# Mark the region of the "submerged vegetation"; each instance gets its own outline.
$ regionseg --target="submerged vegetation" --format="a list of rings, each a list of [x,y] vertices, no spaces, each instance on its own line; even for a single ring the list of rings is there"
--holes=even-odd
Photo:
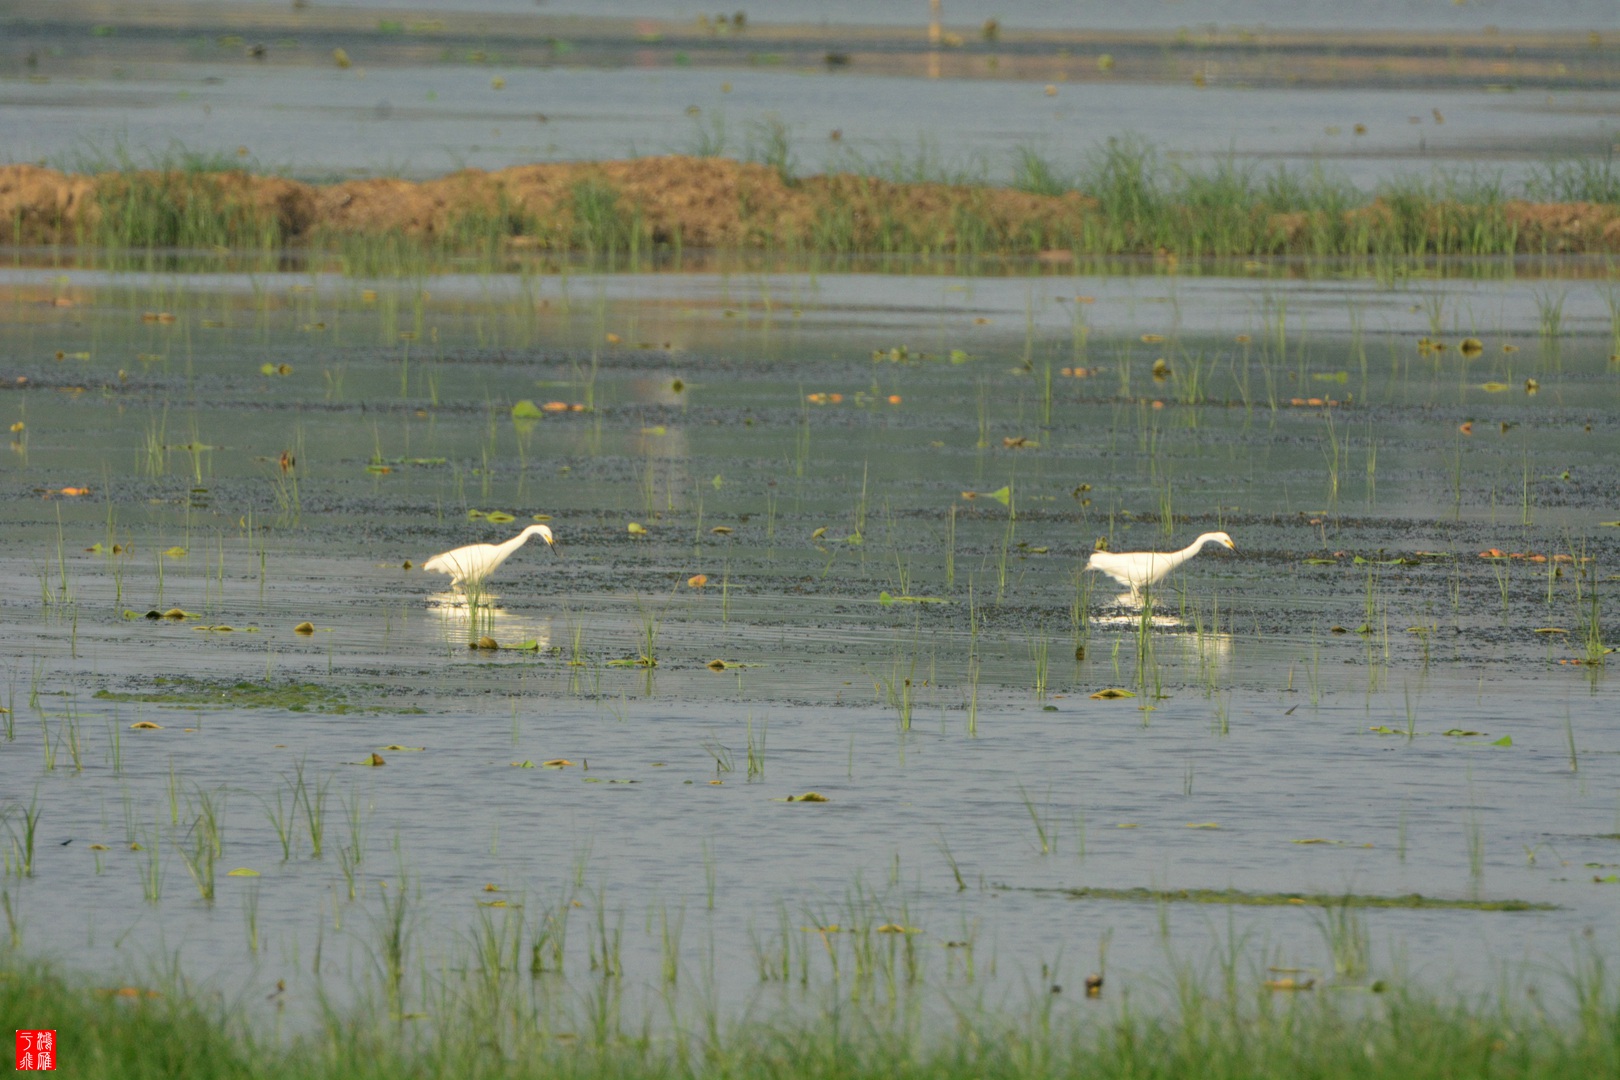
[[[151,690],[99,690],[94,695],[97,699],[117,702],[158,704],[181,708],[274,708],[299,711],[344,713],[353,708],[341,690],[313,684],[253,682],[203,679],[186,676],[159,676],[154,679]]]
[[[1077,900],[1104,900],[1130,902],[1182,903],[1265,907],[1290,905],[1326,908],[1389,908],[1411,910],[1431,909],[1512,912],[1556,909],[1556,905],[1514,899],[1488,900],[1483,899],[1430,897],[1415,893],[1403,895],[1340,894],[1287,892],[1256,893],[1235,889],[1168,889],[1083,887],[1054,891]],[[1295,843],[1329,843],[1312,839]],[[1022,891],[1051,891],[1055,890],[1026,889]]]
[[[226,160],[178,154],[139,165],[126,157],[79,164],[84,171],[67,173],[20,165],[0,167],[0,215],[10,244],[92,246],[119,251],[206,250],[269,252],[296,247],[338,258],[352,273],[406,268],[441,259],[480,257],[495,266],[537,252],[584,254],[611,262],[697,250],[809,255],[1039,256],[1048,261],[1135,254],[1182,258],[1296,256],[1376,258],[1615,251],[1620,245],[1620,170],[1610,158],[1548,162],[1515,190],[1490,172],[1398,176],[1367,192],[1319,167],[1265,169],[1227,157],[1201,169],[1167,161],[1154,146],[1133,139],[1110,139],[1069,168],[1025,147],[1015,155],[1009,184],[987,164],[951,167],[929,152],[870,159],[846,150],[821,175],[796,175],[780,131],[750,163],[720,157],[713,146],[694,156],[521,166],[490,173],[471,169],[436,180],[369,179],[322,185],[242,171]]]

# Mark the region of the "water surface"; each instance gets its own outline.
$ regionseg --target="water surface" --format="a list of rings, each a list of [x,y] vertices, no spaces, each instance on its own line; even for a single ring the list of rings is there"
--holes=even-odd
[[[1106,943],[1111,984],[1153,995],[1171,954],[1198,959],[1228,928],[1225,909],[1066,897],[1036,887],[1196,888],[1542,902],[1547,911],[1369,911],[1373,975],[1472,990],[1495,986],[1499,967],[1550,984],[1585,929],[1610,953],[1619,827],[1613,687],[1589,640],[1614,640],[1616,388],[1606,293],[1590,281],[1432,281],[832,275],[449,276],[399,284],[319,276],[10,272],[0,279],[10,360],[0,416],[19,425],[1,477],[7,546],[0,559],[8,734],[0,758],[8,843],[31,805],[40,814],[32,876],[6,879],[24,946],[100,971],[177,966],[233,995],[286,982],[299,1009],[374,980],[385,899],[409,890],[413,965],[458,968],[483,919],[524,921],[526,943],[547,912],[573,911],[567,970],[586,975],[601,925],[620,925],[628,994],[655,1002],[671,920],[685,920],[680,966],[732,1008],[754,996],[769,957],[830,978],[820,927],[900,924],[946,991],[1007,993],[1048,971],[1076,983]],[[1210,549],[1161,590],[1146,620],[1080,568],[1099,539],[1119,550],[1174,547],[1217,527],[1235,536],[1236,554]],[[406,567],[449,547],[508,535],[547,514],[562,555],[532,543],[503,566],[476,616],[442,577]],[[1231,908],[1249,964],[1334,971],[1315,908]],[[216,900],[206,901],[188,868],[208,804],[223,809]],[[303,812],[285,860],[274,820],[297,800],[299,769],[307,802],[327,791],[320,857]],[[519,400],[587,407],[514,419]]]

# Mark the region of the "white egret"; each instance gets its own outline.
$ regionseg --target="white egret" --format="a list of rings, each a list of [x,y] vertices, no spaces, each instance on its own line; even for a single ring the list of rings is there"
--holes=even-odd
[[[1186,548],[1173,552],[1116,553],[1097,551],[1092,554],[1085,569],[1099,571],[1130,588],[1130,598],[1133,603],[1140,603],[1143,588],[1157,583],[1183,563],[1196,556],[1207,543],[1217,543],[1235,552],[1235,546],[1230,536],[1223,531],[1202,534]]]
[[[470,582],[475,584],[484,580],[533,535],[539,535],[555,554],[553,532],[545,525],[535,524],[529,526],[513,538],[499,545],[476,544],[460,547],[434,556],[422,564],[422,570],[450,574],[452,586]]]

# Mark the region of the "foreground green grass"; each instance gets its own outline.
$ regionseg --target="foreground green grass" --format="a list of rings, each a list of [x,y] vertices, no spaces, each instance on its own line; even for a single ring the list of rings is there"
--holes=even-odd
[[[0,1016],[9,1027],[57,1029],[63,1077],[749,1077],[790,1078],[935,1077],[987,1078],[1048,1076],[1157,1078],[1468,1077],[1596,1078],[1620,1075],[1620,1013],[1600,965],[1593,961],[1571,980],[1571,1004],[1543,1013],[1536,1000],[1467,1004],[1406,992],[1235,993],[1221,1001],[1180,982],[1173,1014],[1159,1018],[1116,998],[1078,1003],[1079,1023],[1057,1018],[1055,994],[1004,1012],[976,1005],[949,1023],[919,1022],[914,1012],[834,994],[825,1009],[796,1008],[796,1019],[708,1025],[679,1039],[613,1027],[590,1034],[543,1033],[514,1016],[511,1000],[452,1008],[435,1028],[425,1018],[400,1022],[333,1015],[312,1035],[277,1041],[250,1033],[241,1018],[201,997],[119,995],[32,963],[0,961]]]

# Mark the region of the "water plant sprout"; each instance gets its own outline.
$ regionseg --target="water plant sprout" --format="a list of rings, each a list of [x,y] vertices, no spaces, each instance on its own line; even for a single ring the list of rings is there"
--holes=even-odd
[[[487,544],[476,544],[460,547],[434,556],[423,563],[422,570],[450,574],[452,585],[481,582],[491,574],[511,555],[526,543],[531,536],[539,535],[552,551],[556,551],[552,531],[545,525],[535,524],[527,527],[516,536],[499,545]]]
[[[1200,535],[1192,544],[1178,551],[1165,553],[1150,552],[1128,553],[1094,552],[1090,557],[1085,569],[1099,571],[1130,589],[1131,603],[1140,604],[1143,588],[1156,584],[1179,566],[1197,555],[1207,543],[1217,543],[1235,552],[1235,544],[1224,530]]]

